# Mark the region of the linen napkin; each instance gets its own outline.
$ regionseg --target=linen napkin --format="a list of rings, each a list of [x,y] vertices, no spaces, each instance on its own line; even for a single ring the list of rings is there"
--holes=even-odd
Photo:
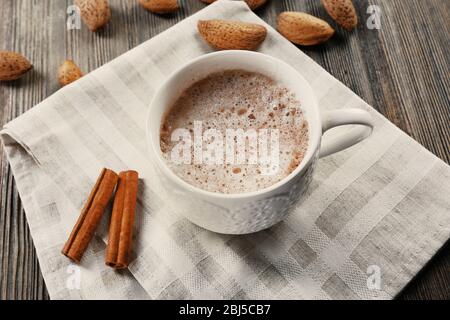
[[[450,237],[450,168],[401,131],[250,11],[243,2],[218,1],[166,31],[57,92],[29,111],[6,125],[1,134],[23,204],[50,297],[56,299],[392,299],[404,287],[445,242]],[[321,110],[352,107],[368,110],[375,119],[375,129],[371,138],[348,150],[319,161],[316,175],[305,199],[286,220],[268,230],[246,236],[231,236],[212,233],[189,222],[178,213],[183,209],[168,201],[156,177],[146,150],[145,120],[152,95],[165,78],[184,63],[211,50],[199,37],[196,26],[198,19],[234,19],[265,24],[269,34],[259,51],[279,58],[294,66],[309,82],[317,95]],[[141,176],[137,210],[133,260],[128,271],[116,272],[104,265],[107,217],[80,264],[75,266],[59,253],[102,166],[118,171],[130,168],[138,170]]]

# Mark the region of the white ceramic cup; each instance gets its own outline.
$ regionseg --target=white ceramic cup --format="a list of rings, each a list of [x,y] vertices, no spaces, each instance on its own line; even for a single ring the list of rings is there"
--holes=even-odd
[[[184,216],[197,225],[215,232],[227,234],[244,234],[256,232],[270,227],[282,220],[293,206],[301,199],[310,183],[318,158],[330,155],[347,148],[363,140],[371,134],[373,126],[372,118],[368,112],[358,109],[345,109],[321,113],[312,89],[306,80],[292,67],[280,60],[264,54],[246,51],[222,51],[204,55],[195,59],[174,72],[163,84],[154,96],[149,109],[147,125],[147,134],[150,156],[170,199]],[[161,122],[166,112],[175,102],[182,92],[195,82],[204,78],[212,73],[231,69],[239,69],[264,74],[285,86],[293,92],[301,103],[304,114],[309,124],[309,146],[302,162],[288,177],[269,187],[255,192],[236,194],[224,194],[205,191],[186,182],[170,170],[163,157],[160,147],[160,132]],[[322,140],[322,135],[331,128],[343,125],[355,125],[359,125],[343,134]]]

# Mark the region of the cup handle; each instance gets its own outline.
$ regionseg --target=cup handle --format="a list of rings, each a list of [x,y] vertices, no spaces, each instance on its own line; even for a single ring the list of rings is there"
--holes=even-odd
[[[362,125],[352,129],[345,133],[332,137],[324,139],[320,152],[320,158],[322,158],[346,149],[362,141],[371,135],[374,125],[371,115],[366,111],[359,109],[346,109],[342,110],[330,111],[322,114],[322,134],[331,129],[338,126],[349,125]]]

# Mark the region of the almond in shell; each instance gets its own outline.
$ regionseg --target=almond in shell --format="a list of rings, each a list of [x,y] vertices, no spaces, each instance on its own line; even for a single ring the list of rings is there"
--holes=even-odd
[[[15,52],[7,51],[0,51],[0,81],[8,81],[15,80],[19,78],[32,69],[31,63],[24,57],[20,54]]]
[[[252,10],[254,10],[262,6],[263,5],[268,1],[266,0],[245,0],[245,1]],[[216,1],[217,0],[201,0],[202,2],[210,4]]]
[[[147,10],[151,12],[159,14],[163,14],[172,13],[178,10],[179,8],[178,0],[139,0],[140,5],[146,9]]]
[[[353,4],[352,0],[322,0],[325,9],[332,18],[340,25],[348,31],[352,30],[358,25],[358,20],[355,8]]]
[[[283,12],[278,16],[277,27],[278,31],[285,37],[292,42],[299,45],[310,46],[323,43],[330,39],[335,33],[334,29],[326,22],[314,16],[301,12]]]
[[[67,60],[59,67],[58,72],[58,80],[60,84],[62,87],[67,85],[77,80],[83,76],[82,72],[81,71],[77,65],[71,60]]]
[[[214,48],[220,50],[254,50],[258,48],[265,39],[267,34],[266,28],[262,25],[230,20],[207,20],[198,22],[198,29],[200,34],[207,43]]]
[[[249,7],[253,10],[255,10],[264,5],[267,1],[268,0],[245,0]]]
[[[109,21],[111,17],[111,12],[108,0],[75,0],[75,5],[79,7],[81,13],[81,17],[85,23],[91,31],[96,31],[101,28],[105,26]]]

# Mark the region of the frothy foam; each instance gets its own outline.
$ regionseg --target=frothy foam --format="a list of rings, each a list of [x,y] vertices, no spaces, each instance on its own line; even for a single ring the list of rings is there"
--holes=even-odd
[[[174,173],[190,184],[208,191],[231,194],[242,193],[260,190],[270,186],[282,180],[296,169],[305,155],[308,144],[308,124],[304,116],[300,103],[292,92],[264,75],[240,70],[230,70],[210,75],[206,78],[195,83],[182,93],[166,115],[161,126],[160,144],[165,160]],[[255,130],[259,133],[260,129],[279,130],[279,161],[277,173],[270,175],[263,175],[261,165],[248,163],[240,164],[227,164],[225,160],[222,165],[195,164],[193,160],[190,164],[176,164],[171,158],[171,149],[181,141],[171,141],[172,132],[179,128],[184,128],[194,134],[194,125],[195,121],[202,121],[202,130],[215,129],[224,134],[229,129]],[[246,154],[253,152],[250,144],[246,144]]]

